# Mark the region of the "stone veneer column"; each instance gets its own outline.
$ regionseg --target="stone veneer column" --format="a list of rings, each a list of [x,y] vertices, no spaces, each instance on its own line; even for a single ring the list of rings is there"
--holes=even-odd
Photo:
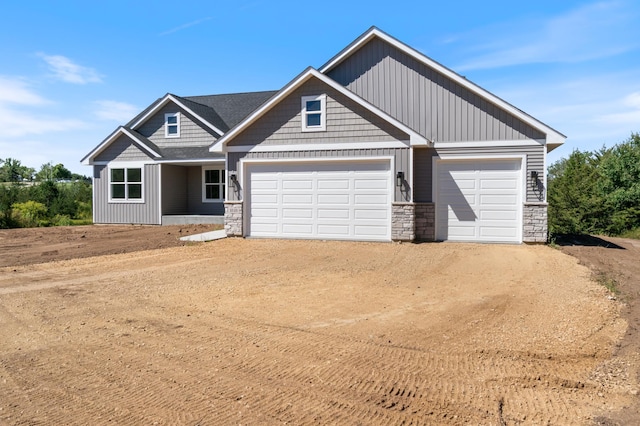
[[[415,236],[417,240],[426,241],[435,241],[435,203],[415,203]]]
[[[523,241],[526,243],[546,243],[548,239],[548,227],[547,222],[548,218],[547,213],[548,204],[543,202],[538,202],[536,203],[525,203],[523,213]]]
[[[415,205],[412,203],[392,203],[392,221],[391,238],[395,241],[413,241],[415,238]]]
[[[224,228],[227,236],[236,236],[243,237],[243,201],[226,201],[224,204],[225,209],[224,218]]]

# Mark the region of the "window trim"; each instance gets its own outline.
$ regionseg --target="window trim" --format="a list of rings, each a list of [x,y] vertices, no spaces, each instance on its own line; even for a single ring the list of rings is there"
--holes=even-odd
[[[145,166],[139,164],[131,165],[117,164],[107,166],[108,180],[108,199],[109,203],[136,203],[141,204],[145,203]],[[123,184],[125,187],[125,198],[113,198],[112,184]],[[129,184],[141,184],[141,194],[140,198],[129,198]],[[128,182],[128,173],[126,172],[130,169],[140,169],[140,182]],[[112,170],[119,169],[124,170],[124,182],[112,182]]]
[[[179,111],[174,113],[164,113],[164,122],[165,138],[179,138],[181,129],[181,115]],[[169,133],[169,126],[176,126],[177,131],[174,135]],[[168,121],[170,117],[176,117],[177,122],[174,124],[169,124]]]
[[[202,188],[202,203],[217,203],[224,202],[226,196],[227,188],[226,172],[223,165],[213,165],[211,166],[202,166],[202,180],[201,184]],[[220,191],[221,198],[213,199],[206,198],[206,191],[207,185],[218,185],[221,189],[221,193]],[[210,171],[211,170],[219,170],[221,183],[206,183],[205,179],[206,175],[206,171]]]
[[[326,131],[326,94],[322,94],[318,95],[301,96],[301,126],[302,132],[315,132]],[[320,125],[316,126],[311,126],[307,125],[308,121],[308,116],[313,114],[320,114]],[[320,111],[307,111],[307,102],[311,101],[320,101]]]

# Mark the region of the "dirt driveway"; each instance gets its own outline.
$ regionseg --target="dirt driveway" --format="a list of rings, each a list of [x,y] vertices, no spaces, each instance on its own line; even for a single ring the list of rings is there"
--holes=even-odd
[[[636,354],[612,357],[628,328],[619,300],[611,300],[605,288],[589,280],[591,273],[574,258],[550,247],[459,244],[395,244],[227,239],[204,244],[29,265],[0,267],[0,424],[403,424],[589,424],[633,405],[638,390]]]

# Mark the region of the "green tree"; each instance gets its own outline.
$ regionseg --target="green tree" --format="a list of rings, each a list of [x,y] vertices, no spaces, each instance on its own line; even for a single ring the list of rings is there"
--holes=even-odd
[[[621,143],[606,151],[600,162],[599,169],[598,191],[603,199],[605,208],[610,213],[608,222],[605,224],[604,231],[610,234],[618,234],[628,230],[640,227],[640,134],[632,134],[627,141]]]
[[[39,225],[39,221],[43,219],[47,213],[47,209],[44,204],[31,200],[23,203],[14,203],[12,207],[18,217],[19,224],[24,227],[33,227]]]
[[[34,169],[27,167],[22,165],[20,161],[12,158],[7,158],[3,160],[0,158],[0,182],[20,182],[26,180],[32,180],[34,172]]]
[[[50,162],[42,165],[40,169],[35,176],[37,181],[56,181],[64,179],[72,179],[73,175],[63,164],[59,163],[54,165]]]
[[[21,189],[18,185],[14,184],[9,185],[5,184],[0,184],[0,228],[10,228],[15,227],[15,223],[13,219],[13,212],[12,205],[18,201],[19,193]]]
[[[597,232],[602,218],[602,200],[596,190],[598,175],[598,164],[601,157],[592,153],[574,150],[568,158],[560,160],[549,167],[548,197],[549,205],[549,229],[551,234],[563,233],[574,234]]]

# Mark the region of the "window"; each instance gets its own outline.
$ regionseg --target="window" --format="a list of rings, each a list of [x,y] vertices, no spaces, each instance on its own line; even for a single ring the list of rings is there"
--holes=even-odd
[[[172,137],[180,137],[180,112],[174,113],[165,113],[165,137],[169,138]]]
[[[139,167],[135,168],[111,168],[109,172],[110,186],[110,201],[142,201],[143,197],[142,190],[142,168]]]
[[[326,95],[317,95],[315,96],[302,96],[302,132],[319,131],[326,131]]]
[[[223,201],[225,198],[225,170],[213,168],[203,168],[203,202],[212,202]]]

